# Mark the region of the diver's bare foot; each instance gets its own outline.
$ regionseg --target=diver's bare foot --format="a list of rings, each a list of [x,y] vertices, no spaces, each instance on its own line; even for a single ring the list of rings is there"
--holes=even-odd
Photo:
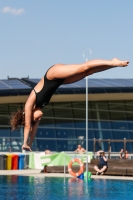
[[[128,66],[129,62],[130,61],[122,61],[116,58],[112,59],[113,66],[119,66],[123,67]]]

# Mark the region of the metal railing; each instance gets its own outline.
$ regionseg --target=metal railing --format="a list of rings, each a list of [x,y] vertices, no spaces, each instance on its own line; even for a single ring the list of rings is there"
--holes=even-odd
[[[108,144],[108,152],[105,152],[108,154],[108,158],[111,158],[112,153],[113,154],[118,155],[119,152],[112,152],[111,149],[111,143],[115,143],[118,142],[116,143],[122,142],[123,144],[123,152],[125,155],[126,151],[127,143],[129,142],[133,143],[133,139],[125,139],[127,138],[121,139],[99,139],[101,138],[98,139],[94,138],[93,143],[93,149],[94,157],[96,157],[96,155],[95,155],[97,150],[96,149],[96,143],[100,144],[99,145],[99,147],[101,147],[101,143],[103,142],[107,142]],[[133,152],[129,152],[129,154],[133,154]]]
[[[54,141],[56,146],[54,151],[59,151],[57,152],[64,151],[73,151],[73,147],[75,146],[75,147],[79,144],[80,144],[85,148],[86,139],[76,138],[41,138],[36,137],[32,146],[35,151],[39,151],[39,147],[38,146],[37,141],[43,140],[44,141]],[[133,139],[125,139],[127,138],[121,139],[100,139],[93,138],[95,139],[88,139],[88,142],[92,142],[91,147],[92,145],[92,151],[95,158],[96,156],[96,152],[100,149],[102,145],[100,144],[105,143],[106,143],[108,148],[106,148],[106,156],[107,154],[109,159],[114,153],[114,157],[116,155],[118,158],[119,152],[112,152],[111,149],[111,144],[118,143],[122,143],[123,145],[124,153],[125,153],[127,146],[128,142],[133,143]],[[8,151],[6,152],[18,151],[22,151],[21,146],[22,148],[23,141],[23,137],[0,137],[0,150],[1,152]],[[66,147],[64,149],[58,146],[64,141],[64,145],[66,145]],[[43,150],[45,151],[47,147],[45,145],[43,149],[43,141],[41,151]],[[129,152],[130,156],[131,154],[132,156],[133,152]],[[45,142],[44,144],[46,145],[47,143]]]

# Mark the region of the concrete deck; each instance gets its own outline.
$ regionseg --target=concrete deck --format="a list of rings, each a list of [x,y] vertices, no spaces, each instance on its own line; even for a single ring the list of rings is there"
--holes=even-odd
[[[37,170],[27,169],[29,170],[25,169],[27,170],[0,170],[0,176],[3,175],[12,175],[27,176],[43,177],[64,177],[64,173],[40,173],[41,170]],[[92,175],[91,178],[96,179],[107,179],[122,180],[133,180],[133,177],[121,176],[114,176],[98,175]],[[71,177],[71,178],[73,177],[69,174],[65,174],[65,177]]]

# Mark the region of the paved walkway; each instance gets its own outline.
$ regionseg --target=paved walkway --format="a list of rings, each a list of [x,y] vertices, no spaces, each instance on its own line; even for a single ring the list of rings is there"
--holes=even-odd
[[[64,177],[64,173],[40,173],[41,170],[25,169],[27,170],[0,170],[0,175],[17,175],[28,176],[43,177]],[[119,180],[117,179],[122,180],[133,180],[133,177],[121,176],[114,176],[98,175],[92,175],[91,178],[98,179],[112,179]],[[73,177],[69,174],[66,174],[65,177]]]

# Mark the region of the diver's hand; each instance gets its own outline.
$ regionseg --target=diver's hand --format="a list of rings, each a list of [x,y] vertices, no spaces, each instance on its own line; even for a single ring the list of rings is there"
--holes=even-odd
[[[32,151],[30,146],[23,144],[22,146],[22,150],[27,150]]]

